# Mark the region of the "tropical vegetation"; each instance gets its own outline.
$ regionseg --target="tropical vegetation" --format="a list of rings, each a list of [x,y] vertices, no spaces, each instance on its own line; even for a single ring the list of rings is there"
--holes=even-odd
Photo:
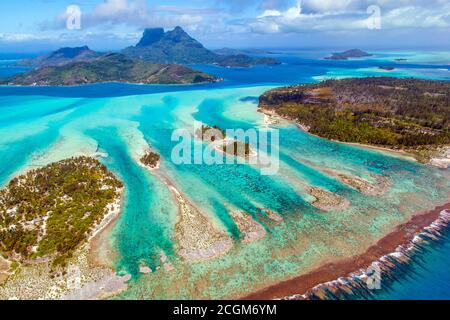
[[[65,266],[67,259],[71,257],[76,249],[83,243],[108,212],[108,208],[120,195],[122,184],[106,167],[96,160],[88,157],[77,157],[57,162],[28,172],[11,180],[7,186],[0,191],[0,253],[8,259],[19,261],[32,261],[37,258],[47,258],[53,261],[53,266]]]

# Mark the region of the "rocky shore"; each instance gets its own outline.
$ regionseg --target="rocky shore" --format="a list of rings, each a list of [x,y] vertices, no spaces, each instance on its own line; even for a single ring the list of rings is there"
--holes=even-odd
[[[178,220],[175,226],[175,239],[177,240],[178,252],[181,257],[187,261],[194,262],[202,261],[212,259],[226,253],[232,248],[233,244],[232,239],[223,231],[214,226],[210,221],[182,196],[180,192],[172,186],[170,188],[177,200],[179,207],[179,213]]]
[[[438,151],[437,155],[431,158],[430,163],[432,165],[439,168],[445,169],[450,168],[450,147],[445,147]]]

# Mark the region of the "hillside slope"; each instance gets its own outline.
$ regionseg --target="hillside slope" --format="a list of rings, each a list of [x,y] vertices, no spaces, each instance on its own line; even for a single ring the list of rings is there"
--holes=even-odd
[[[49,54],[39,56],[35,58],[31,59],[26,59],[18,61],[18,65],[24,66],[37,67],[52,66],[56,66],[74,62],[89,61],[97,58],[101,56],[101,54],[97,52],[91,50],[86,46],[72,48],[68,47],[59,49]]]
[[[450,144],[450,83],[445,81],[438,81],[411,79],[400,79],[385,77],[376,78],[360,78],[337,80],[328,80],[321,83],[287,87],[272,90],[267,92],[260,97],[260,110],[269,113],[275,113],[286,118],[297,121],[310,132],[325,138],[346,142],[355,142],[411,151],[420,159],[427,159],[430,151]]]
[[[165,32],[163,28],[146,29],[139,43],[135,46],[124,49],[121,53],[134,58],[138,58],[159,63],[199,64],[215,64],[230,67],[247,67],[260,64],[280,64],[272,58],[254,58],[244,54],[230,55],[219,55],[205,48],[201,43],[190,36],[180,27],[177,27],[172,30]]]
[[[204,73],[184,66],[173,64],[158,64],[137,59],[132,59],[120,54],[109,54],[91,61],[77,62],[66,64],[59,66],[51,66],[40,68],[24,74],[17,75],[10,79],[5,80],[2,84],[13,85],[59,86],[77,85],[107,82],[120,82],[142,84],[185,84],[209,82],[213,82],[221,80]]]

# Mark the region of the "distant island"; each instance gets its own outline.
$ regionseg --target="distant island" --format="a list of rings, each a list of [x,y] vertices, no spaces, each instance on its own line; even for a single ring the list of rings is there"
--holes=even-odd
[[[81,47],[77,47],[71,48],[69,47],[61,48],[49,54],[39,56],[35,58],[31,59],[24,59],[19,61],[18,65],[22,66],[35,67],[54,66],[63,65],[69,63],[86,61],[90,61],[102,56],[102,54],[91,50],[88,46],[83,46]]]
[[[420,80],[416,79],[401,79],[386,77],[373,77],[336,80],[328,80],[318,84],[312,84],[293,86],[270,90],[260,97],[259,110],[271,115],[276,114],[298,122],[305,130],[322,137],[339,141],[359,143],[380,146],[407,151],[413,155],[420,161],[428,161],[435,156],[437,151],[442,152],[450,143],[450,111],[448,103],[450,96],[450,83],[445,81]]]
[[[325,59],[330,60],[347,60],[350,58],[358,58],[371,56],[373,55],[359,49],[352,49],[342,52],[338,53],[334,53],[330,56],[329,57],[325,57]]]
[[[175,64],[160,64],[133,58],[126,57],[125,55],[116,53],[111,53],[86,61],[77,61],[55,66],[47,65],[50,63],[46,59],[40,58],[36,60],[44,64],[44,66],[24,74],[20,74],[0,82],[0,84],[12,85],[35,86],[67,86],[111,82],[118,82],[138,84],[189,84],[211,82],[219,81],[220,79],[184,66]],[[52,59],[54,55],[50,55],[48,59]]]
[[[214,53],[221,55],[256,55],[260,54],[262,55],[271,54],[275,54],[274,52],[260,49],[236,49],[225,47],[220,49],[214,50]]]
[[[279,62],[271,58],[254,58],[242,53],[237,54],[225,55],[218,54],[205,48],[202,44],[187,34],[181,27],[177,26],[173,30],[165,32],[163,28],[146,29],[141,39],[137,45],[124,49],[122,53],[130,57],[142,59],[149,61],[160,63],[197,64],[214,64],[226,67],[248,67],[256,65],[266,65],[279,64]]]
[[[387,71],[391,71],[395,69],[394,67],[390,66],[379,66],[379,69]]]
[[[69,86],[98,83],[117,82],[135,84],[195,84],[221,81],[222,79],[192,69],[185,64],[213,64],[225,67],[250,67],[256,65],[271,65],[280,64],[275,59],[263,57],[255,58],[238,51],[228,55],[218,54],[207,49],[200,43],[191,37],[179,26],[166,33],[163,28],[146,29],[137,45],[123,50],[119,53],[98,53],[85,46],[72,48],[68,47],[59,49],[51,53],[31,59],[20,60],[17,65],[35,68],[27,73],[16,75],[8,79],[0,80],[0,85],[41,86]]]

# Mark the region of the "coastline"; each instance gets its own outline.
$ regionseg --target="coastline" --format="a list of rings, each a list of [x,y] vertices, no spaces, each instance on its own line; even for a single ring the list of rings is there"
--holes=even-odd
[[[278,283],[240,298],[244,300],[291,299],[303,299],[313,297],[317,297],[313,291],[321,288],[330,284],[336,290],[335,283],[342,279],[350,276],[359,270],[366,269],[374,263],[378,262],[387,256],[393,254],[401,257],[399,249],[400,247],[408,249],[410,245],[415,243],[418,235],[425,231],[432,230],[437,232],[441,223],[441,212],[450,212],[450,202],[429,211],[416,214],[408,221],[397,226],[394,231],[386,235],[371,246],[363,253],[352,257],[334,262],[327,263],[305,274]],[[349,284],[344,279],[342,283],[348,290]]]
[[[105,208],[105,213],[102,219],[92,227],[84,243],[79,246],[68,261],[66,273],[52,274],[49,260],[43,259],[38,261],[21,263],[20,269],[7,273],[7,277],[3,279],[3,268],[0,269],[0,301],[4,298],[30,300],[42,299],[55,300],[84,300],[103,299],[121,292],[127,288],[127,282],[131,278],[127,275],[122,276],[117,274],[113,267],[111,258],[114,254],[107,245],[108,236],[121,214],[124,202],[124,187],[116,188],[117,195]],[[3,262],[0,256],[0,267],[2,267]]]
[[[413,153],[406,150],[390,148],[388,147],[352,142],[346,142],[333,139],[327,139],[315,134],[311,133],[309,126],[305,125],[287,117],[278,114],[274,111],[258,107],[257,111],[261,113],[265,116],[264,123],[267,126],[278,124],[277,119],[281,119],[289,122],[297,126],[302,131],[315,137],[342,144],[352,146],[373,150],[404,159],[415,162],[420,162]],[[450,167],[450,146],[440,146],[436,148],[433,156],[428,159],[427,161],[422,163],[439,168],[446,169]]]
[[[193,86],[198,85],[202,85],[221,82],[225,79],[220,78],[215,81],[205,81],[194,83],[152,83],[128,82],[114,81],[96,82],[79,84],[67,85],[28,85],[0,84],[0,87],[23,88],[64,88],[75,88],[79,87],[96,85],[107,84],[123,84],[127,85],[148,86],[184,86],[191,85]]]

